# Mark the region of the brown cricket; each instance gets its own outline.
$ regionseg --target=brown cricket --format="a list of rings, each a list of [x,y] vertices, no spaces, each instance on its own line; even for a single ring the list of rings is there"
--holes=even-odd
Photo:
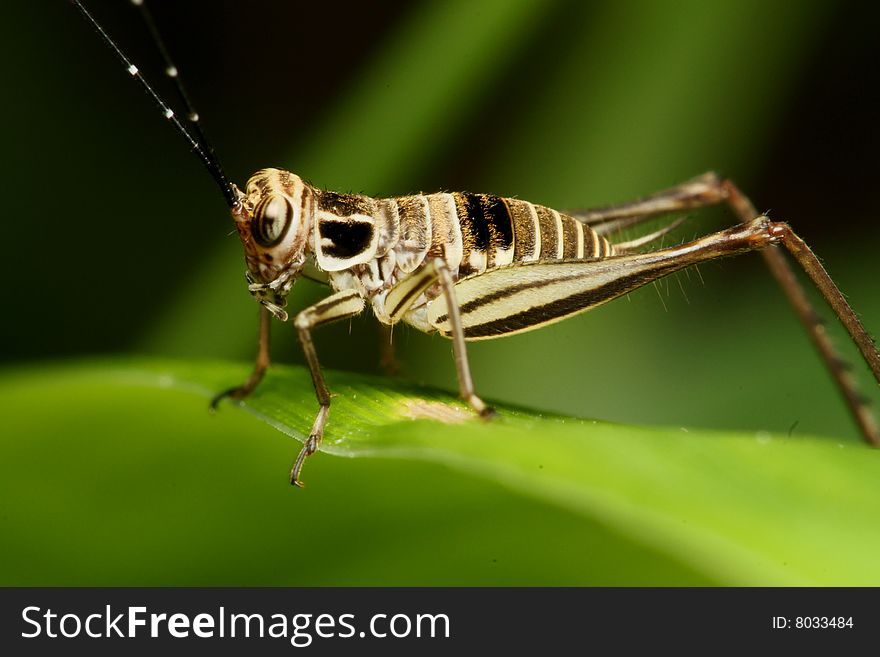
[[[270,364],[269,341],[271,318],[288,321],[287,296],[306,267],[329,284],[333,294],[292,316],[308,364],[318,402],[317,416],[291,471],[290,482],[299,487],[302,464],[321,444],[332,401],[310,333],[315,327],[359,314],[369,305],[378,321],[390,326],[402,321],[426,333],[436,332],[452,340],[460,396],[482,417],[493,413],[475,392],[467,357],[466,341],[495,338],[541,327],[585,311],[677,271],[710,260],[758,250],[804,326],[834,380],[866,442],[880,447],[880,429],[782,251],[787,251],[810,278],[848,332],[880,384],[880,355],[870,335],[815,255],[789,225],[763,216],[732,182],[709,173],[639,200],[597,209],[562,212],[523,200],[460,192],[411,195],[384,199],[319,190],[289,171],[273,168],[260,170],[249,179],[243,192],[226,178],[143,0],[136,0],[188,114],[185,126],[78,0],[72,1],[200,158],[217,183],[229,208],[244,247],[249,291],[261,305],[258,352],[253,372],[246,381],[215,396],[212,407],[225,397],[243,399],[258,386]],[[650,247],[681,222],[676,221],[655,232],[630,241],[614,241],[619,230],[651,218],[718,204],[728,205],[738,223],[732,227],[676,246],[656,249]]]

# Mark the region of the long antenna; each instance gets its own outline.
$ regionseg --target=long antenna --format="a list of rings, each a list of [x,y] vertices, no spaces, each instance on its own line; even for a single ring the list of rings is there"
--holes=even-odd
[[[213,150],[208,144],[198,124],[198,118],[178,81],[177,87],[191,115],[195,115],[195,120],[190,119],[191,123],[197,128],[197,140],[180,121],[175,114],[140,73],[138,69],[128,58],[87,10],[79,0],[71,0],[75,6],[122,62],[129,74],[139,82],[142,88],[158,107],[164,116],[184,138],[195,152],[220,188],[228,207],[233,208],[239,206],[239,199],[232,185],[227,178]],[[163,44],[159,47],[169,67],[173,67]],[[134,4],[139,4],[134,0]]]
[[[169,51],[158,29],[145,0],[130,0],[131,4],[137,8],[150,34],[152,39],[164,62],[166,76],[172,80],[178,96],[186,109],[187,115],[187,120],[196,139],[202,146],[217,168],[221,168],[214,149],[203,128],[198,114],[185,88],[178,68],[172,59]]]

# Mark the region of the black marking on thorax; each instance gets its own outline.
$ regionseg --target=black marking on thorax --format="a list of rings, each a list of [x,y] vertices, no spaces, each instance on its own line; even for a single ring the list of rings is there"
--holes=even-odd
[[[332,244],[323,244],[322,251],[326,256],[342,260],[356,256],[370,247],[373,240],[374,227],[370,223],[355,221],[347,221],[343,218],[337,220],[326,219],[319,221],[318,227],[320,238],[329,240]]]

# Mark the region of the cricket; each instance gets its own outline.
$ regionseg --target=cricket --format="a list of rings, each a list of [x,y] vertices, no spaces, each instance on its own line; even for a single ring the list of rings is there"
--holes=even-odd
[[[79,0],[71,1],[187,144],[214,179],[230,213],[244,249],[248,290],[260,305],[259,344],[253,371],[246,381],[217,394],[210,404],[214,409],[225,398],[241,400],[256,390],[269,366],[270,323],[273,319],[294,324],[310,373],[319,409],[290,473],[290,483],[302,488],[301,473],[305,460],[320,447],[332,404],[312,337],[314,328],[358,315],[369,306],[378,322],[390,326],[403,322],[424,333],[437,333],[451,340],[460,396],[478,416],[489,419],[494,413],[476,392],[468,361],[467,343],[533,330],[586,311],[664,277],[699,263],[759,251],[812,341],[868,445],[880,448],[880,428],[789,262],[795,261],[825,299],[880,384],[880,355],[874,341],[817,257],[789,225],[760,214],[733,182],[710,173],[634,201],[593,209],[560,211],[520,199],[461,192],[406,195],[389,199],[319,190],[294,173],[278,168],[259,169],[241,188],[228,180],[180,79],[180,75],[143,0],[131,0],[142,16],[186,114],[181,120]],[[675,246],[656,249],[658,242],[684,220],[671,218],[664,227],[636,239],[617,241],[620,230],[651,220],[713,205],[727,205],[737,223],[731,227]],[[291,314],[286,299],[298,278],[307,274],[328,284],[333,292],[320,302]]]

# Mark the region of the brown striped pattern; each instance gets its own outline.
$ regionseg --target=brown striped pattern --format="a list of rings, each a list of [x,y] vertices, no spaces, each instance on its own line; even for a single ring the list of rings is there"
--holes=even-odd
[[[514,231],[514,262],[527,262],[537,260],[540,255],[540,236],[538,232],[538,226],[537,217],[532,204],[521,200],[508,198],[504,200],[508,208]]]
[[[563,259],[574,259],[582,256],[578,252],[578,232],[577,221],[567,216],[561,216],[563,231]]]
[[[584,224],[584,248],[582,257],[585,259],[594,259],[598,258],[601,249],[600,242],[601,239],[597,232]]]
[[[375,201],[376,226],[382,236],[376,256],[382,257],[393,241],[397,265],[402,274],[413,272],[431,258],[441,257],[458,279],[506,265],[530,262],[604,258],[614,253],[610,243],[590,228],[573,218],[546,207],[515,199],[482,194],[456,192],[416,195]]]
[[[558,259],[560,242],[559,227],[557,219],[552,210],[543,206],[536,205],[535,207],[539,220],[541,240],[541,245],[540,260],[553,260]]]

